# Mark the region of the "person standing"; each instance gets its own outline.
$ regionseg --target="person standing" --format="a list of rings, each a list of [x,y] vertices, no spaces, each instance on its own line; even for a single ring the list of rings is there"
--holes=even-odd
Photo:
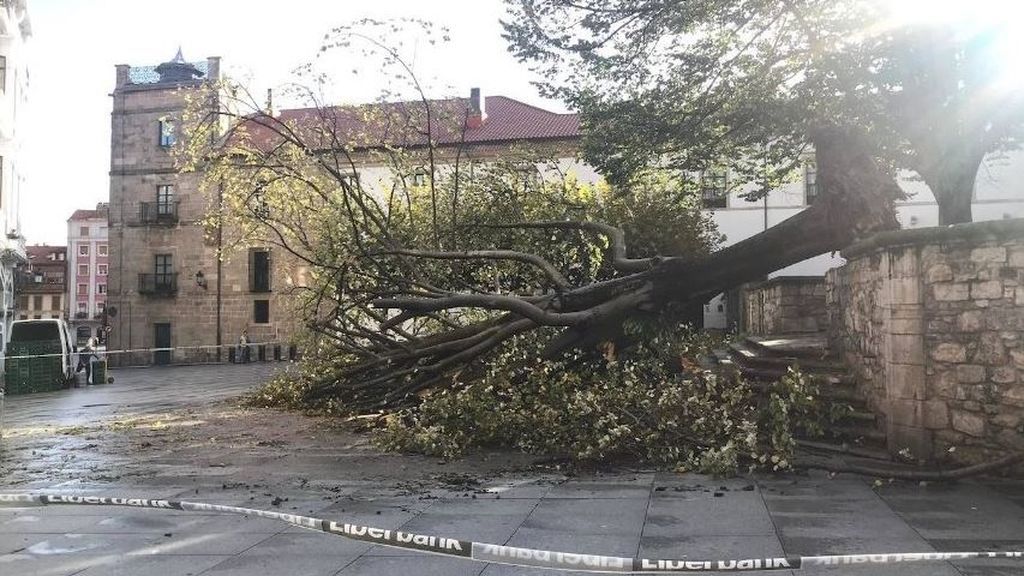
[[[238,358],[238,362],[243,363],[249,363],[249,351],[247,330],[243,329],[242,333],[239,339],[236,356]]]
[[[94,384],[93,379],[93,368],[92,364],[95,359],[97,359],[96,350],[98,344],[95,337],[90,337],[87,341],[80,355],[80,362],[84,364],[86,375],[86,384],[89,385]]]

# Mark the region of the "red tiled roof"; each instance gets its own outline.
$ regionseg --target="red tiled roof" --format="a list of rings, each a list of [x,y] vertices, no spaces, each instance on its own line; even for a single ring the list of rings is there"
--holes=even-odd
[[[30,260],[34,259],[45,260],[49,254],[56,253],[66,253],[68,247],[64,246],[34,245],[29,245],[25,247],[27,256]]]
[[[107,219],[108,214],[107,210],[99,210],[77,209],[68,220],[104,219]]]
[[[508,143],[554,139],[575,139],[581,135],[578,115],[574,114],[560,114],[541,109],[504,96],[488,96],[484,98],[486,118],[482,125],[473,128],[466,124],[470,99],[460,98],[429,101],[431,135],[438,145],[454,145],[464,141],[468,143]],[[398,102],[318,109],[312,108],[282,110],[276,118],[290,126],[310,128],[333,125],[338,143],[360,147],[372,147],[384,145],[412,147],[426,145],[426,109],[422,102]],[[274,133],[256,118],[245,127],[254,142],[264,145],[276,139]],[[318,135],[320,148],[332,147],[334,143],[329,133]]]

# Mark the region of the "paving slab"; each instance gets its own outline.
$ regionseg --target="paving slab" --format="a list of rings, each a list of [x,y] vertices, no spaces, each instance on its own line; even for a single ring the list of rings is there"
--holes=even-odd
[[[724,559],[829,553],[1024,549],[1024,482],[1006,479],[941,485],[891,484],[875,487],[870,479],[814,473],[752,476],[724,480],[695,474],[623,470],[569,476],[550,466],[518,465],[515,454],[488,453],[450,462],[422,456],[380,454],[366,438],[327,421],[290,413],[237,408],[220,400],[247,389],[270,371],[224,366],[117,371],[114,385],[36,398],[19,397],[7,406],[19,435],[6,439],[0,457],[0,474],[11,491],[182,499],[310,515],[337,521],[465,539],[568,552],[663,558]],[[61,576],[75,574],[199,575],[350,574],[556,575],[562,572],[486,564],[373,545],[261,518],[217,514],[91,506],[0,508],[0,574]],[[875,576],[1004,576],[1024,574],[1024,562],[998,560],[932,564],[809,568],[793,574]]]
[[[332,576],[357,559],[356,555],[346,556],[315,556],[308,553],[281,553],[274,555],[240,555],[219,559],[218,563],[202,572],[202,576],[282,576],[291,575],[314,576]]]

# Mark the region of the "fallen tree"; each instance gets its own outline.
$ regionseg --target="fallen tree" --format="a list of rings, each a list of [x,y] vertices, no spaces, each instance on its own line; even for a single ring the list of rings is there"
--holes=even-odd
[[[212,202],[208,225],[221,233],[227,246],[269,242],[284,250],[293,267],[310,271],[289,288],[303,304],[297,312],[311,333],[304,403],[360,412],[409,406],[428,390],[449,385],[456,376],[479,371],[491,353],[516,336],[536,331],[547,338],[541,358],[523,359],[527,363],[579,354],[614,354],[614,348],[630,344],[631,326],[650,320],[680,320],[687,306],[807,258],[841,249],[859,238],[898,227],[892,205],[902,193],[886,167],[877,161],[866,138],[855,130],[822,124],[810,130],[822,193],[812,206],[764,232],[715,252],[714,229],[700,209],[692,182],[641,175],[615,187],[594,189],[563,179],[543,185],[522,177],[523,161],[542,166],[544,159],[525,155],[505,165],[497,161],[468,171],[464,142],[469,104],[463,99],[430,100],[414,80],[418,100],[346,108],[323,104],[314,90],[304,92],[308,106],[289,115],[276,114],[250,99],[239,86],[214,86],[193,95],[184,120],[189,132],[178,158],[183,171],[196,171]],[[378,41],[370,41],[389,64],[410,71],[401,54]],[[367,167],[386,168],[391,176],[383,188],[364,177]],[[345,27],[334,32],[345,40],[373,38]],[[529,195],[523,187],[543,186]]]

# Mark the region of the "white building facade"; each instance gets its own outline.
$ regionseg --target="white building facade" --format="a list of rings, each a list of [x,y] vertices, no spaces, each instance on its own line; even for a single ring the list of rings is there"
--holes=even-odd
[[[19,213],[20,196],[25,184],[25,176],[22,170],[23,121],[18,121],[25,116],[29,90],[29,75],[26,63],[27,41],[32,33],[25,0],[3,0],[0,4],[0,315],[0,344],[5,350],[12,323],[16,315],[14,292],[14,266],[27,261]]]
[[[711,208],[714,221],[726,238],[725,245],[731,245],[763,231],[802,211],[812,202],[816,191],[816,173],[812,163],[807,163],[798,179],[770,192],[765,198],[754,202],[747,202],[736,191],[717,201],[717,207]],[[974,221],[981,221],[1024,217],[1024,151],[1013,151],[991,155],[985,159],[977,175],[973,192],[972,208]],[[899,181],[908,198],[897,203],[897,217],[903,229],[938,226],[938,206],[928,186],[912,173],[907,173]],[[787,267],[769,276],[823,276],[827,270],[846,263],[838,254],[824,254]],[[704,324],[706,328],[727,329],[725,295],[719,295],[704,306]]]

